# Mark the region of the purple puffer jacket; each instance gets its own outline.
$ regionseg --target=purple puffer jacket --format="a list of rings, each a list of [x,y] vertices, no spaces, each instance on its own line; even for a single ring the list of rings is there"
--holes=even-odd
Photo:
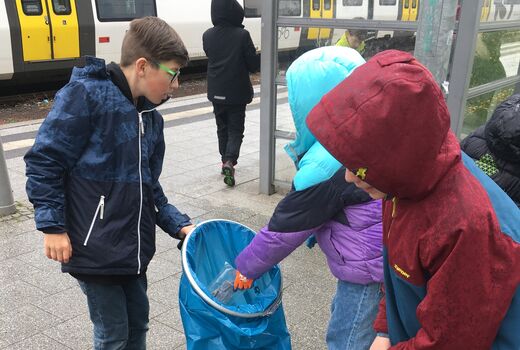
[[[235,261],[237,269],[246,277],[256,279],[286,257],[309,237],[314,234],[322,250],[325,254],[331,271],[339,280],[362,284],[366,284],[383,281],[382,232],[382,202],[378,200],[345,207],[344,211],[349,224],[343,224],[335,220],[328,220],[325,224],[311,229],[295,232],[282,232],[270,231],[267,226],[261,229],[250,244],[242,251]]]

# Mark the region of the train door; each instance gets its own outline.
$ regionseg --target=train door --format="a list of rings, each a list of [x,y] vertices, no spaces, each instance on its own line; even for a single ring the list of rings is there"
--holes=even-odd
[[[75,4],[75,0],[16,0],[16,5],[20,27],[22,41],[23,61],[38,61],[79,57],[79,32]]]
[[[49,11],[53,38],[52,42],[54,55],[54,59],[74,58],[80,56],[79,41],[79,32],[78,21],[75,4],[75,0],[50,0],[51,4],[51,8]]]
[[[50,38],[51,37],[48,13],[45,1],[37,0],[17,0],[16,3],[21,29],[23,56],[24,61],[49,60],[52,58]]]
[[[310,0],[309,3],[310,7],[309,18],[334,18],[334,0]],[[312,40],[318,40],[329,39],[331,33],[331,29],[327,28],[309,28],[307,36],[307,39]]]
[[[402,13],[401,20],[404,21],[416,21],[418,16],[418,14],[419,0],[403,0],[402,3]]]
[[[417,21],[418,17],[418,14],[419,0],[411,0],[410,12],[409,19],[411,21]]]

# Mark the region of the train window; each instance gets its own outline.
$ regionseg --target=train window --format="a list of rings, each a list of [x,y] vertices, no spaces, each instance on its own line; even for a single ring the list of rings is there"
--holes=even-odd
[[[509,5],[520,4],[520,0],[504,0],[504,5]]]
[[[330,11],[332,7],[331,0],[324,0],[324,10],[329,11]]]
[[[362,6],[363,0],[343,0],[343,6]]]
[[[71,7],[70,0],[52,0],[52,4],[54,13],[57,15],[70,15],[71,13]]]
[[[412,0],[412,7],[413,9],[417,8],[417,0]]]
[[[300,16],[301,14],[301,1],[299,0],[280,0],[279,3],[279,16]]]
[[[317,11],[320,10],[321,4],[320,5],[320,0],[312,0],[312,9],[313,11]]]
[[[129,21],[133,19],[148,16],[156,16],[157,14],[155,3],[155,0],[96,0],[96,4],[97,14],[99,21]]]
[[[379,0],[379,5],[384,6],[395,6],[397,2],[397,0]]]
[[[409,0],[404,0],[404,8],[407,9],[408,9],[410,4],[409,5]]]
[[[22,8],[25,15],[30,16],[38,16],[42,14],[43,13],[42,4],[40,0],[22,0]]]
[[[262,11],[262,4],[263,0],[245,0],[244,3],[244,11],[245,17],[249,18],[252,17],[261,17]]]

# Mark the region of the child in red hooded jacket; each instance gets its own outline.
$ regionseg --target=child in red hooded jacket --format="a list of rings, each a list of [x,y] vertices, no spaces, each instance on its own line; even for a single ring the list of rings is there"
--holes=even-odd
[[[470,173],[461,160],[461,152],[456,137],[450,129],[450,116],[441,91],[429,71],[408,53],[392,50],[376,55],[326,95],[306,119],[310,130],[330,153],[348,168],[345,179],[364,189],[374,198],[384,198],[383,219],[383,235],[385,266],[385,297],[374,325],[379,335],[370,350],[389,349],[473,349],[499,349],[516,350],[520,348],[520,294],[518,287],[520,279],[520,233],[503,232],[487,193],[477,178]]]

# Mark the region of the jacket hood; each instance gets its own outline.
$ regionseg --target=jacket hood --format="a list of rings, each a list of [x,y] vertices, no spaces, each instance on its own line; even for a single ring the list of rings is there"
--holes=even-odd
[[[406,199],[420,199],[430,192],[451,167],[460,160],[460,149],[456,137],[450,130],[450,116],[440,89],[430,72],[410,54],[395,50],[388,50],[375,55],[371,60],[357,69],[346,79],[324,97],[312,111],[307,119],[308,126],[317,139],[343,164],[349,169],[355,171],[360,168],[365,168],[362,179],[384,193]]]
[[[82,79],[89,77],[95,78],[106,79],[109,77],[106,65],[104,60],[102,59],[91,56],[83,56],[80,60],[80,64],[73,68],[71,76],[70,81],[74,81]]]
[[[485,138],[488,147],[494,156],[515,167],[518,170],[520,170],[520,93],[509,97],[496,108],[491,118],[485,126]]]
[[[288,99],[296,131],[296,139],[285,147],[286,153],[296,162],[309,150],[316,141],[316,139],[309,130],[305,122],[309,113],[325,94],[331,90],[353,72],[356,68],[366,62],[357,51],[350,48],[334,46],[330,46],[311,50],[302,55],[292,63],[286,73],[286,78],[288,90]]]
[[[112,81],[121,91],[130,102],[133,103],[133,96],[126,77],[118,64],[111,62],[106,68],[109,75]]]
[[[211,7],[211,19],[214,26],[234,26],[243,28],[242,23],[244,19],[244,10],[240,4],[235,0],[212,0]]]

